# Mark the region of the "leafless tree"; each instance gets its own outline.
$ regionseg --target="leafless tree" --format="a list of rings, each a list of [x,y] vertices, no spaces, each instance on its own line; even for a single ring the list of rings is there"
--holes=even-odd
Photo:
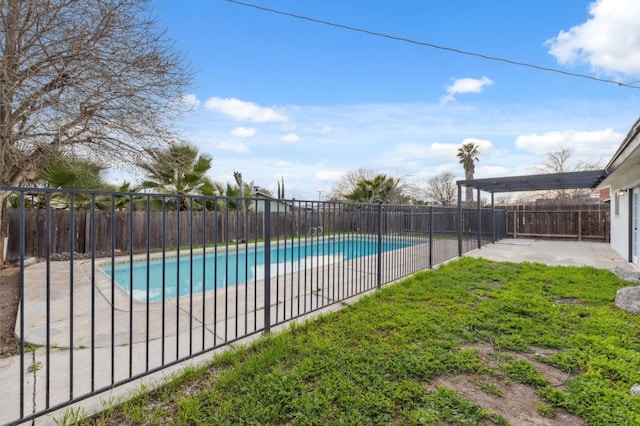
[[[511,193],[504,193],[497,196],[496,196],[495,200],[495,204],[499,206],[503,206],[513,204],[515,199],[516,201],[517,199],[517,194]]]
[[[425,195],[439,204],[445,206],[453,205],[456,200],[456,193],[457,189],[454,181],[455,177],[453,173],[449,171],[445,171],[429,179],[425,191]]]
[[[366,182],[373,183],[379,183],[384,180],[388,187],[384,191],[384,203],[393,204],[405,204],[416,198],[419,192],[417,184],[413,183],[410,176],[394,177],[385,174],[377,173],[370,169],[359,168],[359,169],[350,171],[344,174],[340,180],[331,190],[328,196],[329,201],[346,200],[348,195],[352,194]]]
[[[75,155],[100,161],[102,165],[113,166],[134,163],[143,150],[163,145],[178,138],[172,123],[186,109],[181,97],[191,80],[191,74],[182,57],[157,28],[157,23],[146,8],[146,0],[4,0],[0,5],[0,185],[17,186],[27,179],[38,175],[48,155],[71,152]],[[6,232],[4,216],[8,191],[0,191],[0,250]]]
[[[579,159],[573,162],[574,156],[574,152],[568,148],[560,148],[562,149],[559,151],[547,153],[546,161],[538,167],[539,170],[546,173],[559,173],[590,170],[597,170],[600,166],[601,161],[591,161],[591,162]]]
[[[574,160],[574,154],[572,150],[568,148],[562,148],[558,151],[548,153],[545,162],[538,166],[538,170],[543,173],[564,173],[591,170],[597,170],[600,166],[600,162],[592,162],[581,160]],[[582,200],[589,199],[591,195],[592,191],[588,189],[558,189],[560,190],[546,191],[536,194],[536,199],[543,199],[562,204],[574,201],[580,202]]]
[[[369,169],[360,168],[360,169],[350,171],[344,174],[340,180],[331,190],[328,197],[331,200],[345,200],[344,196],[352,192],[360,181],[373,179],[376,174],[375,172]]]
[[[241,172],[238,171],[234,171],[233,174],[235,180],[238,187],[240,191],[240,196],[244,196],[244,184]],[[238,210],[242,210],[243,203],[239,203],[238,206]]]
[[[559,151],[548,153],[545,162],[541,164],[538,168],[541,171],[547,173],[561,173],[568,172],[569,165],[569,161],[572,155],[572,150],[564,148]]]

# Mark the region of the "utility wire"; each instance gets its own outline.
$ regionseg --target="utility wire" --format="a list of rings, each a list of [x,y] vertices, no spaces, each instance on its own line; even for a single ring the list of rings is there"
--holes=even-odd
[[[554,68],[545,67],[529,63],[512,60],[459,49],[411,39],[387,34],[350,26],[291,13],[261,6],[236,0],[225,0],[225,1],[247,7],[254,8],[259,10],[325,25],[374,36],[441,50],[498,62],[506,63],[512,65],[531,68],[538,70],[562,74],[567,76],[588,79],[599,82],[613,84],[622,87],[636,89],[640,89],[640,86],[629,83],[625,83],[613,80],[599,78],[584,74],[570,72]]]

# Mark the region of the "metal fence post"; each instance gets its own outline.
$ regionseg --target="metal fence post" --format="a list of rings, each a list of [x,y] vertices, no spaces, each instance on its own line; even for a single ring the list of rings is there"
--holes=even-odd
[[[491,226],[492,244],[496,242],[496,214],[495,207],[494,194],[492,191],[491,196]]]
[[[382,223],[383,215],[382,213],[383,209],[382,204],[378,204],[378,230],[377,253],[378,253],[377,260],[377,288],[381,288],[382,276],[382,227],[383,227]]]
[[[462,248],[462,238],[463,216],[462,218],[463,212],[462,202],[461,200],[462,192],[461,185],[458,185],[458,219],[457,223],[458,243],[458,256],[461,257],[463,253]]]
[[[477,242],[477,248],[480,249],[482,245],[482,215],[481,202],[480,195],[481,197],[480,189],[477,189],[477,215],[478,221]]]
[[[429,268],[433,268],[433,239],[434,235],[433,210],[433,206],[429,206]]]
[[[70,193],[69,198],[69,227],[70,231],[69,240],[69,400],[73,400],[74,382],[74,264],[75,236],[75,216],[74,193]]]
[[[270,308],[270,294],[271,290],[270,275],[271,275],[270,271],[271,229],[270,199],[264,199],[264,225],[265,229],[264,242],[264,289],[265,293],[264,298],[264,333],[270,333],[270,321],[271,317]]]
[[[25,207],[24,192],[20,190],[19,197],[19,252],[20,296],[19,306],[20,315],[18,319],[20,330],[20,340],[19,344],[20,354],[20,374],[19,378],[20,382],[20,405],[19,410],[20,418],[24,418],[25,408],[24,399],[25,393],[25,374],[21,373],[25,371],[25,320],[24,314],[25,310],[25,284],[24,280],[25,240]],[[49,262],[49,257],[46,262]]]

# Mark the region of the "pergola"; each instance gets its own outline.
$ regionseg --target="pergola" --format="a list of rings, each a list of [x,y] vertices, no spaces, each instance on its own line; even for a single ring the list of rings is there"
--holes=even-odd
[[[585,171],[546,174],[528,175],[505,177],[456,181],[458,192],[458,208],[459,212],[458,219],[458,248],[459,256],[462,256],[462,187],[473,188],[477,190],[477,200],[478,218],[481,213],[481,206],[480,191],[491,193],[491,207],[494,220],[493,226],[495,230],[495,212],[494,193],[521,192],[547,190],[578,189],[595,189],[608,175],[607,170],[589,170]],[[478,248],[481,248],[481,227],[478,233]],[[491,242],[495,242],[495,233]]]
[[[606,170],[591,170],[585,171],[561,173],[530,175],[457,181],[458,189],[462,186],[469,187],[482,191],[488,192],[492,194],[506,192],[520,192],[546,190],[578,189],[595,188],[602,182],[607,175]]]

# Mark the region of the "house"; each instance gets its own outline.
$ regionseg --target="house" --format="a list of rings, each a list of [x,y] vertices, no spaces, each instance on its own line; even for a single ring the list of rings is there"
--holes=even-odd
[[[254,187],[251,196],[254,200],[253,199],[255,212],[265,212],[265,200],[270,200],[270,210],[273,212],[279,211],[283,212],[287,211],[291,211],[294,207],[292,203],[287,201],[278,199],[267,193],[262,191],[259,187]]]
[[[639,230],[640,218],[640,117],[635,123],[606,167],[607,177],[599,184],[598,189],[609,189],[611,204],[611,247],[624,258],[640,267],[638,248],[640,241],[640,234]]]

